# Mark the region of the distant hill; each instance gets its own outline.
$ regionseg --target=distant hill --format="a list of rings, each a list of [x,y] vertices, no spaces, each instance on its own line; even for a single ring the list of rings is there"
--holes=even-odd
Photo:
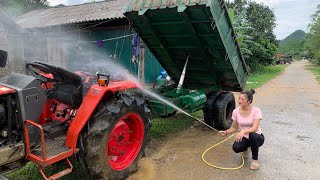
[[[305,50],[305,46],[304,41],[306,39],[307,35],[308,34],[301,30],[297,30],[284,39],[280,41],[280,42],[277,54],[278,53],[279,54],[289,55],[295,58],[302,58]]]
[[[307,33],[306,33],[302,30],[298,30],[294,32],[288,36],[284,39],[280,41],[280,44],[285,44],[290,41],[295,40],[304,40],[306,37]]]

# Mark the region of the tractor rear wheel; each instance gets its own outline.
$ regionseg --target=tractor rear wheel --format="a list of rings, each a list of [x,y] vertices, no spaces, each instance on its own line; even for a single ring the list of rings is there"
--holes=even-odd
[[[126,179],[130,173],[136,171],[138,163],[143,155],[147,143],[147,139],[150,127],[150,122],[145,111],[145,103],[142,99],[138,99],[132,96],[125,95],[113,100],[109,103],[100,105],[91,119],[88,124],[88,130],[84,139],[84,159],[92,179]]]

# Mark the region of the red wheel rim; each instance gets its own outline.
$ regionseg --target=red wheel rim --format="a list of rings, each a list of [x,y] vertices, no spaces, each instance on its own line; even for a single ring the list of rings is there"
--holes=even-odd
[[[108,162],[111,168],[115,170],[122,170],[127,168],[135,159],[139,153],[144,139],[144,124],[142,118],[136,113],[128,113],[121,117],[115,125],[111,132],[107,145],[106,156]]]

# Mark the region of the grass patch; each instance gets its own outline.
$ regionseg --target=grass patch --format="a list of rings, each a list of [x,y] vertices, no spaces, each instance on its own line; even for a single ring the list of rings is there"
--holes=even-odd
[[[317,79],[320,83],[320,66],[316,65],[308,65],[307,68],[309,70],[315,74],[316,78],[316,81]]]
[[[247,79],[246,89],[253,89],[258,88],[265,84],[267,82],[283,72],[284,70],[288,65],[278,65],[274,66],[267,66],[261,69],[260,71],[250,75],[249,76],[248,81]]]
[[[152,126],[150,130],[150,134],[151,138],[158,139],[163,139],[168,135],[166,134],[179,132],[191,126],[195,120],[195,119],[189,117],[181,113],[174,116],[167,118],[163,118],[157,117],[151,118],[152,120]],[[203,118],[203,113],[202,111],[198,111],[191,114],[191,115],[201,119]]]
[[[40,174],[38,166],[31,162],[28,162],[27,164],[20,169],[11,173],[6,175],[10,180],[28,180],[43,179],[42,175]],[[75,157],[71,157],[70,160],[74,167],[73,172],[59,179],[63,180],[82,180],[86,179],[86,175],[80,164]],[[47,176],[48,177],[68,167],[67,165],[68,164],[63,161],[64,162],[59,162],[55,164],[52,166],[47,167],[44,171]]]

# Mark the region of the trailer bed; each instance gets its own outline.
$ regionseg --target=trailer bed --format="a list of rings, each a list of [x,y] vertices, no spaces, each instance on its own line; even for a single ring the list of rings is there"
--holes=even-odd
[[[180,77],[187,58],[189,57],[185,80],[183,88],[197,90],[205,90],[220,89],[232,91],[240,91],[244,88],[248,73],[247,67],[240,50],[228,12],[224,0],[189,0],[191,1],[179,0],[174,1],[166,0],[130,0],[126,9],[125,16],[129,21],[153,54],[176,83],[178,83]]]

